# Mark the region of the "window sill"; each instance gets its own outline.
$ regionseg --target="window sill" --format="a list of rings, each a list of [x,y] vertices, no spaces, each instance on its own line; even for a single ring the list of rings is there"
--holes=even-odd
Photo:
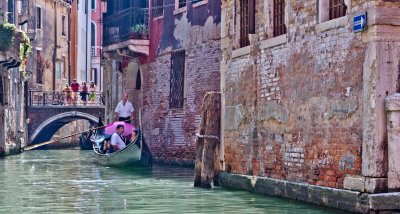
[[[162,16],[153,17],[153,21],[156,21],[164,18],[163,14]]]
[[[284,35],[279,36],[268,39],[260,42],[260,49],[265,49],[273,47],[284,44],[288,42],[287,35],[288,34],[284,34]]]
[[[237,58],[245,55],[249,55],[251,51],[251,46],[247,46],[239,49],[235,49],[237,50],[232,51],[232,58]]]
[[[344,16],[336,19],[330,20],[317,24],[315,28],[316,28],[316,32],[322,32],[327,31],[333,29],[340,28],[346,26],[347,23],[348,25],[348,16]]]
[[[173,15],[177,15],[183,13],[187,11],[187,6],[184,7],[175,9],[173,12]]]
[[[199,7],[203,5],[206,5],[208,2],[208,0],[203,0],[203,1],[195,3],[191,6],[194,8]]]

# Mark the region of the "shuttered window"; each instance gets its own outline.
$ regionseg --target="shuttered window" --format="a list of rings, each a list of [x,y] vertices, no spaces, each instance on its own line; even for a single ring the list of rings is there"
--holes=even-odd
[[[347,7],[344,2],[344,0],[329,0],[329,20],[330,20],[345,16],[347,8]]]
[[[170,108],[183,108],[184,100],[184,90],[185,58],[185,51],[183,50],[181,51],[173,52],[171,55],[171,62],[170,83]]]
[[[240,47],[245,47],[249,45],[250,45],[248,34],[249,34],[249,0],[240,0],[240,39],[239,44],[240,42]]]
[[[273,35],[274,37],[286,34],[285,15],[285,0],[274,0],[273,9],[274,9],[273,22]]]

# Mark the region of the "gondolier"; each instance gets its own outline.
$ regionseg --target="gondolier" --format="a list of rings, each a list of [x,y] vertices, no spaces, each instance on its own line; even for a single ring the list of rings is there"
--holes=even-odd
[[[124,94],[122,99],[121,102],[119,102],[115,110],[116,116],[117,117],[119,121],[125,121],[129,123],[131,123],[131,120],[129,120],[134,118],[134,109],[132,103],[128,101],[128,95],[126,94]],[[127,121],[128,120],[130,121]]]

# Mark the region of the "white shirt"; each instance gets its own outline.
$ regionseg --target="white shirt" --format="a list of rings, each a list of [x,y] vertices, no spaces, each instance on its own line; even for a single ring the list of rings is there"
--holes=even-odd
[[[111,144],[113,147],[117,147],[119,151],[120,150],[121,150],[125,148],[126,146],[124,142],[120,136],[120,135],[116,133],[113,133],[112,137],[111,135]]]
[[[123,117],[126,118],[131,116],[134,111],[134,109],[132,105],[128,100],[125,104],[125,106],[122,101],[120,102],[119,102],[115,110],[115,112],[119,114],[119,117]]]

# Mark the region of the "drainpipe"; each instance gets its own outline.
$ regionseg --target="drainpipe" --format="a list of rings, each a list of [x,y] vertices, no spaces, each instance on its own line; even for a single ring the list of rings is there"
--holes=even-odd
[[[52,88],[53,86],[53,91],[55,91],[56,82],[56,61],[58,45],[57,46],[58,41],[57,34],[57,3],[58,2],[54,1],[54,28],[55,26],[54,33],[54,39],[55,37],[54,44],[53,61],[53,81]]]
[[[85,5],[86,21],[86,45],[85,50],[86,48],[85,60],[86,64],[85,71],[85,81],[88,82],[88,57],[89,59],[88,52],[88,46],[89,48],[88,39],[89,34],[88,31],[89,33],[88,28],[89,16],[89,8],[88,10],[89,5],[88,0],[85,0]]]
[[[69,8],[67,9],[68,13],[68,83],[71,83],[71,20],[70,22],[71,14],[71,8]],[[71,6],[72,8],[72,5]]]
[[[21,134],[20,130],[21,118],[21,108],[20,95],[21,93],[20,76],[21,78],[19,68],[13,68],[12,82],[11,84],[16,84],[17,94],[18,95],[13,97],[15,97],[16,109],[16,134],[16,144],[19,148],[19,152],[21,149],[21,140],[20,138]],[[14,78],[17,78],[17,83],[15,83]],[[16,72],[16,76],[15,74],[14,72]]]

